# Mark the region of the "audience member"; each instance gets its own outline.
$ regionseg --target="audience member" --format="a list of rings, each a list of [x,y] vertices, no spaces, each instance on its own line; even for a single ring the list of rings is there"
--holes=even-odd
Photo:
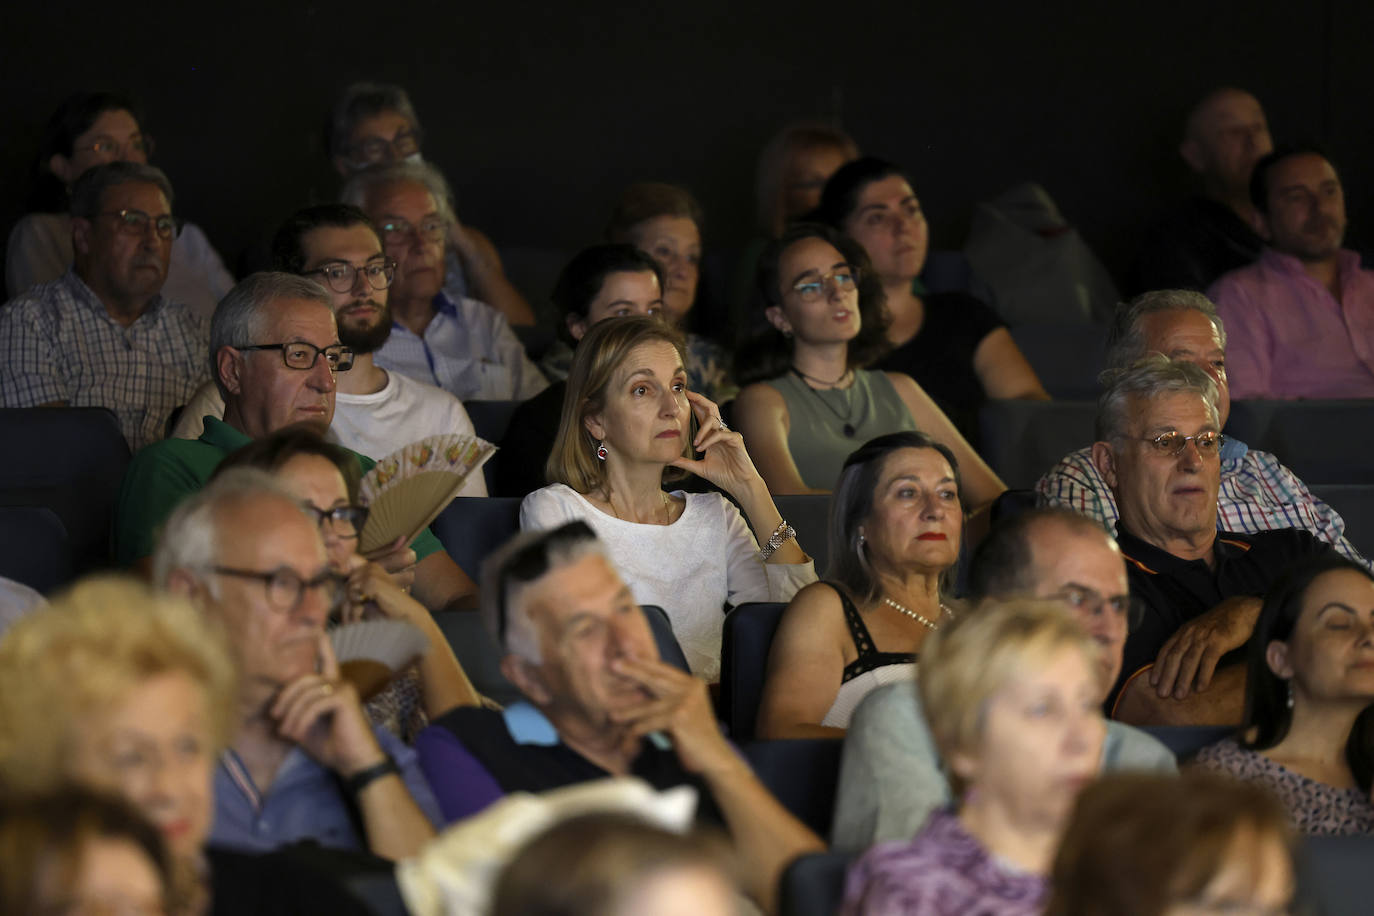
[[[733,413],[772,493],[829,492],[854,444],[883,434],[919,428],[950,447],[962,466],[971,507],[982,508],[1006,488],[936,405],[910,377],[899,372],[868,371],[865,367],[888,346],[883,336],[883,292],[869,273],[868,260],[860,246],[826,226],[799,223],[789,229],[760,256],[757,286],[768,325],[737,357],[737,376],[745,384]]]
[[[701,237],[704,215],[699,203],[685,190],[672,185],[646,182],[630,185],[617,201],[605,232],[606,241],[632,245],[649,255],[660,265],[663,284],[662,318],[675,327],[687,331],[686,345],[689,388],[717,403],[725,403],[733,398],[738,389],[730,375],[730,355],[718,342],[689,328],[688,314],[696,303],[701,264]]]
[[[845,886],[843,915],[909,913],[955,916],[971,913],[1039,914],[1048,892],[1048,875],[1056,846],[1077,793],[1098,771],[1106,729],[1100,708],[1099,650],[1073,617],[1055,603],[1017,600],[990,605],[955,619],[929,639],[918,673],[918,686],[935,741],[957,784],[959,800],[954,807],[934,811],[913,839],[878,844],[850,867]]]
[[[661,267],[650,256],[632,246],[607,244],[584,249],[562,269],[551,297],[559,316],[559,378],[546,389],[515,409],[494,465],[495,487],[499,496],[522,496],[547,484],[544,469],[555,442],[567,385],[566,378],[574,348],[590,327],[604,319],[635,316],[658,316],[663,306]],[[540,366],[548,377],[553,377],[547,356]]]
[[[1244,646],[1251,636],[1263,595],[1287,563],[1331,550],[1306,531],[1288,528],[1248,534],[1217,530],[1217,503],[1222,442],[1215,381],[1195,364],[1155,354],[1110,377],[1099,403],[1093,461],[1113,493],[1120,512],[1116,536],[1127,562],[1132,594],[1146,605],[1143,620],[1127,639],[1123,672],[1114,690],[1114,716],[1136,724],[1237,724],[1241,719],[1245,671],[1230,654]]]
[[[501,873],[495,886],[491,916],[676,916],[688,912],[702,916],[736,916],[739,912],[726,852],[701,838],[681,836],[627,814],[589,814],[559,823],[531,841]]]
[[[447,183],[436,169],[424,163],[397,162],[373,166],[352,176],[342,191],[341,200],[364,211],[381,233],[385,252],[397,265],[388,303],[393,323],[390,336],[375,354],[377,365],[446,390],[462,400],[525,400],[543,390],[548,383],[528,357],[504,316],[474,298],[453,298],[445,291],[444,247],[447,227],[454,220]]]
[[[789,601],[799,588],[815,580],[814,565],[796,541],[797,532],[782,519],[739,434],[727,428],[715,403],[688,388],[682,337],[657,319],[633,317],[599,323],[589,330],[576,350],[555,447],[548,460],[547,477],[554,483],[527,496],[521,505],[521,529],[553,527],[571,519],[585,519],[604,541],[639,603],[659,605],[667,612],[694,674],[714,683],[719,675],[724,602]],[[741,509],[718,493],[664,492],[665,471],[689,471],[729,494]]]
[[[1058,601],[1074,613],[1099,647],[1099,701],[1118,677],[1132,607],[1124,562],[1115,541],[1092,522],[1063,509],[1031,509],[998,523],[973,555],[968,598],[973,615],[982,601],[1027,597]],[[877,842],[909,838],[926,820],[931,812],[953,801],[947,763],[941,761],[920,696],[909,682],[876,688],[855,710],[844,744],[832,834],[834,848],[847,852],[861,850]],[[1174,756],[1154,738],[1119,722],[1108,721],[1101,763],[1102,771],[1133,769],[1175,772]]]
[[[316,518],[332,572],[346,580],[346,591],[339,617],[344,624],[369,619],[396,619],[411,623],[428,637],[429,650],[366,705],[369,719],[409,743],[427,723],[455,706],[477,704],[480,699],[431,613],[397,584],[382,567],[363,558],[357,551],[359,534],[367,516],[367,507],[360,504],[358,464],[350,453],[321,439],[312,429],[291,425],[253,441],[227,456],[215,470],[212,480],[233,467],[254,467],[272,474]]]
[[[331,568],[313,516],[303,509],[295,495],[262,472],[246,468],[230,471],[178,506],[167,523],[155,559],[154,580],[193,601],[224,627],[239,674],[236,734],[215,771],[215,815],[212,840],[229,848],[264,851],[309,838],[327,847],[368,850],[385,859],[414,855],[433,834],[439,811],[412,751],[382,728],[369,725],[354,687],[341,677],[325,628],[328,615],[345,601],[345,583]]]
[[[977,438],[977,411],[986,399],[1049,399],[1049,395],[1011,337],[1003,321],[982,302],[963,292],[927,293],[917,280],[927,257],[928,235],[926,220],[908,177],[896,164],[866,156],[842,167],[827,181],[817,216],[861,244],[883,289],[889,320],[884,332],[893,348],[876,362],[877,368],[909,374],[969,439]]]
[[[101,913],[162,914],[171,912],[168,857],[157,831],[126,805],[106,796],[75,788],[64,788],[47,794],[0,801],[0,911],[13,916],[46,916],[50,914],[94,914]]]
[[[335,372],[349,370],[353,356],[338,340],[332,296],[312,280],[281,273],[258,273],[240,282],[217,308],[211,329],[208,362],[226,406],[223,420],[206,417],[204,434],[197,440],[165,440],[136,454],[125,476],[116,509],[115,548],[117,562],[146,571],[160,525],[180,501],[201,486],[227,454],[282,427],[304,422],[322,434],[329,428],[334,410]],[[414,541],[414,550],[397,543],[375,559],[399,578],[400,586],[414,585],[414,596],[432,611],[472,601],[477,586],[450,558],[427,530]],[[362,470],[370,470],[373,460],[357,456]]]
[[[1171,289],[1205,290],[1224,273],[1254,263],[1260,256],[1264,244],[1254,228],[1256,212],[1249,195],[1250,178],[1256,162],[1274,149],[1265,114],[1258,100],[1246,91],[1224,87],[1209,92],[1189,111],[1178,153],[1196,177],[1199,192],[1148,229],[1135,265],[1133,284],[1136,292]]]
[[[1172,359],[1194,363],[1210,376],[1217,387],[1216,405],[1220,427],[1224,429],[1229,415],[1230,401],[1226,361],[1227,335],[1212,303],[1201,293],[1185,290],[1161,290],[1143,294],[1117,310],[1108,332],[1106,369],[1123,371],[1150,353],[1160,353]],[[1304,529],[1334,546],[1343,556],[1365,562],[1344,534],[1344,522],[1334,509],[1312,494],[1306,485],[1272,453],[1249,448],[1243,441],[1227,435],[1221,449],[1217,522],[1219,529],[1248,533],[1291,527]],[[1067,455],[1036,483],[1037,500],[1040,504],[1064,506],[1095,519],[1114,532],[1119,515],[1113,494],[1093,463],[1091,447],[1085,447]]]
[[[8,296],[17,297],[33,286],[58,280],[74,263],[72,214],[68,213],[69,196],[77,179],[91,167],[117,161],[146,164],[154,146],[152,138],[143,132],[138,106],[125,96],[104,92],[80,92],[66,98],[50,118],[40,138],[37,172],[43,184],[61,186],[47,197],[45,205],[65,212],[31,213],[19,220],[9,234],[5,271]],[[234,281],[204,232],[193,223],[182,222],[172,241],[162,291],[168,300],[187,305],[195,313],[208,318],[219,299],[232,287]]]
[[[832,499],[829,528],[831,565],[826,580],[803,588],[787,607],[771,647],[756,731],[764,738],[834,737],[843,735],[855,706],[871,691],[885,684],[912,682],[920,646],[952,611],[946,605],[950,573],[958,561],[964,522],[957,463],[948,448],[917,431],[883,435],[863,445],[847,458]]]
[[[483,618],[503,653],[502,670],[557,731],[557,744],[525,743],[512,736],[498,711],[464,708],[453,711],[421,735],[416,745],[448,818],[464,817],[511,792],[545,790],[613,775],[634,775],[661,789],[687,783],[702,794],[697,817],[727,828],[747,892],[769,912],[782,868],[796,856],[821,849],[821,842],[774,799],[723,735],[714,718],[706,684],[660,660],[646,618],[600,542],[585,523],[573,522],[551,531],[523,533],[489,560],[484,573]]]
[[[1230,329],[1230,368],[1235,395],[1241,398],[1374,398],[1374,272],[1362,269],[1358,253],[1341,247],[1346,227],[1344,190],[1333,166],[1322,153],[1310,148],[1283,148],[1267,155],[1255,165],[1250,187],[1258,229],[1267,246],[1257,262],[1224,275],[1208,291]]]
[[[1201,765],[1265,787],[1279,798],[1296,828],[1305,835],[1374,834],[1374,807],[1370,801],[1371,772],[1369,763],[1373,737],[1361,715],[1374,701],[1374,580],[1366,569],[1334,555],[1298,565],[1268,592],[1249,647],[1245,715],[1239,735],[1203,749],[1195,759]]]
[[[0,309],[0,407],[105,406],[113,411],[132,450],[161,439],[171,410],[186,401],[206,374],[203,356],[208,334],[207,320],[184,305],[161,296],[177,223],[171,212],[172,188],[164,175],[153,167],[133,162],[113,162],[88,169],[74,183],[71,205],[75,265],[58,279],[35,286]]]
[[[772,137],[760,153],[756,172],[755,191],[757,211],[757,229],[763,237],[770,239],[779,237],[788,224],[805,216],[820,204],[822,192],[828,180],[843,165],[858,158],[859,151],[855,141],[839,128],[818,122],[798,122],[786,126]],[[753,265],[748,267],[752,278]]]
[[[1052,867],[1052,890],[1045,916],[1182,916],[1229,913],[1275,914],[1291,912],[1295,886],[1294,839],[1278,803],[1261,788],[1192,771],[1176,779],[1139,774],[1115,774],[1085,788],[1079,797]]]
[[[273,269],[315,279],[331,293],[340,342],[353,353],[352,369],[336,377],[335,410],[326,438],[377,461],[406,444],[438,434],[476,435],[473,424],[461,402],[449,392],[374,365],[373,353],[387,341],[393,325],[386,299],[397,265],[383,253],[380,235],[365,214],[350,205],[322,204],[295,212],[279,229],[273,241]],[[184,410],[172,434],[175,438],[196,439],[204,433],[204,417],[223,418],[224,403],[216,384],[207,381]],[[483,474],[472,474],[458,496],[487,496]]]
[[[337,172],[346,178],[371,166],[396,162],[422,163],[420,148],[424,133],[406,91],[395,85],[362,82],[349,85],[334,103],[325,134],[327,152]],[[444,292],[454,303],[469,297],[500,311],[512,325],[533,325],[535,318],[533,310],[505,274],[497,249],[483,232],[458,221],[451,196],[447,200],[449,218],[446,222]]]

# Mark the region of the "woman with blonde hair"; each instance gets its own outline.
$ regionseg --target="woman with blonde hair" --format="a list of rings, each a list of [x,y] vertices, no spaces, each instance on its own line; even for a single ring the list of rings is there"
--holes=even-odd
[[[553,484],[529,494],[521,505],[521,529],[545,529],[576,519],[586,520],[598,534],[638,602],[664,607],[693,672],[711,682],[718,678],[724,603],[789,600],[798,588],[815,580],[814,565],[796,541],[797,532],[783,520],[738,435],[726,426],[715,403],[688,389],[682,338],[674,329],[652,318],[631,317],[594,325],[579,344],[570,373],[558,435],[545,472]],[[717,493],[665,492],[664,481],[687,470],[733,496],[740,509]]]

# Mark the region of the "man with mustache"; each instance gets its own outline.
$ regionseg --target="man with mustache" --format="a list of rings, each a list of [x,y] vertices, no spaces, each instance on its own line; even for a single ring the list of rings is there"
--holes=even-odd
[[[1359,254],[1341,247],[1346,226],[1344,193],[1336,170],[1320,151],[1310,148],[1282,148],[1261,159],[1254,168],[1250,186],[1257,231],[1268,245],[1257,263],[1222,276],[1208,291],[1229,331],[1228,364],[1232,395],[1239,398],[1374,398],[1374,272],[1361,269]]]
[[[209,321],[182,304],[161,297],[178,225],[171,212],[174,192],[162,171],[138,162],[113,162],[88,169],[73,185],[71,206],[74,265],[61,279],[35,286],[0,309],[0,407],[103,406],[112,409],[132,450],[161,439],[168,415],[208,376],[204,355],[208,344]]]
[[[272,246],[274,269],[307,277],[323,285],[333,301],[339,341],[354,352],[353,368],[336,376],[335,413],[326,438],[377,461],[406,443],[445,433],[475,435],[473,425],[461,402],[448,392],[374,365],[373,354],[390,337],[392,322],[387,295],[397,267],[383,252],[381,238],[370,218],[357,208],[340,204],[323,204],[302,209],[291,215],[277,231]],[[202,435],[206,416],[223,419],[224,403],[214,383],[206,383],[186,407],[173,433],[174,438],[197,439]],[[473,474],[458,495],[487,496],[483,474]]]

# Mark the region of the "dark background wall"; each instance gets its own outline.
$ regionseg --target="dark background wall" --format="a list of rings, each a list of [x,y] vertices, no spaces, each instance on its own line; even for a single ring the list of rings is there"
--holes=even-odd
[[[1354,232],[1365,220],[1369,184],[1362,166],[1374,156],[1374,87],[1366,63],[1374,6],[1362,0],[1162,0],[1150,3],[1053,2],[1025,3],[802,2],[657,4],[428,3],[415,0],[221,4],[146,0],[129,11],[59,2],[11,4],[0,43],[0,89],[6,113],[0,164],[0,222],[7,226],[23,212],[28,171],[42,124],[61,97],[78,88],[117,87],[143,100],[161,164],[178,188],[178,212],[204,227],[231,267],[294,207],[333,195],[338,185],[318,139],[325,110],[340,87],[357,78],[399,82],[409,88],[426,129],[425,155],[444,169],[457,190],[460,218],[482,228],[501,246],[576,247],[597,237],[615,193],[631,180],[650,178],[684,183],[698,194],[708,211],[708,248],[738,246],[753,230],[752,174],[758,147],[783,123],[803,116],[839,118],[867,151],[897,160],[911,169],[939,247],[960,246],[972,205],[1025,178],[1040,180],[1115,272],[1127,267],[1144,220],[1187,190],[1187,176],[1175,153],[1181,119],[1189,104],[1206,89],[1228,83],[1251,89],[1266,106],[1275,138],[1314,138],[1326,143],[1345,179]]]

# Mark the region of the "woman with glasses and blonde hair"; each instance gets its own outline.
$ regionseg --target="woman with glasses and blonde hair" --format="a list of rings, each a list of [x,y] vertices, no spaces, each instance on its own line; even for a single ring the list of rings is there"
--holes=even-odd
[[[885,351],[883,293],[860,246],[826,226],[799,223],[766,248],[758,265],[757,286],[767,324],[737,355],[736,375],[745,386],[734,406],[734,416],[772,494],[827,493],[856,445],[880,435],[919,429],[949,446],[963,469],[970,506],[975,510],[987,505],[1006,488],[918,384],[902,373],[869,371],[865,367]]]
[[[545,529],[576,519],[586,520],[596,532],[639,603],[664,607],[693,673],[712,683],[718,679],[724,603],[789,600],[799,587],[815,580],[814,566],[797,542],[797,533],[781,516],[738,434],[727,427],[715,403],[688,388],[683,338],[675,329],[651,317],[628,317],[591,326],[575,351],[556,442],[545,471],[553,484],[529,494],[521,505],[521,529]],[[666,492],[664,483],[687,470],[733,497],[740,509],[717,493]]]

